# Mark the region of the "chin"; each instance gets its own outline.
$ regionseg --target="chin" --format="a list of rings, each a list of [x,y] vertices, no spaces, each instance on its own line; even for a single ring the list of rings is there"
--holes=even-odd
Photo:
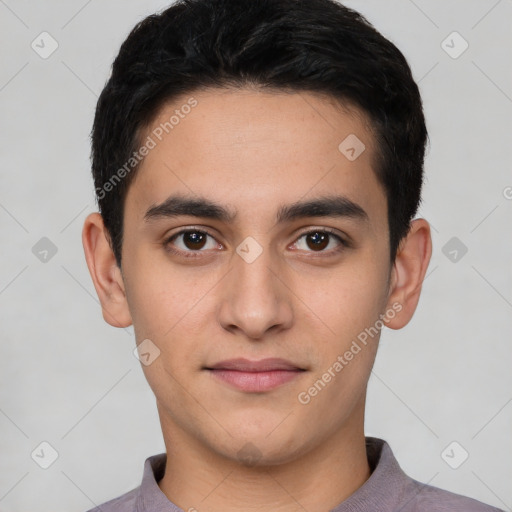
[[[311,443],[296,434],[297,430],[293,429],[289,431],[284,429],[280,432],[270,430],[260,431],[253,429],[253,433],[244,435],[234,435],[226,439],[226,445],[211,447],[223,456],[239,464],[249,467],[260,467],[281,465],[292,461],[298,458],[308,450],[307,446]]]

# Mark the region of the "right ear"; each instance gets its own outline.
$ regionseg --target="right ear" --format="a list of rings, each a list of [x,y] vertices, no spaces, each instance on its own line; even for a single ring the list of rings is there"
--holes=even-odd
[[[102,307],[103,318],[106,322],[115,327],[126,327],[132,325],[132,320],[127,303],[123,278],[122,274],[109,243],[110,237],[105,227],[100,213],[96,212],[88,215],[85,220],[82,233],[82,239],[87,265]]]

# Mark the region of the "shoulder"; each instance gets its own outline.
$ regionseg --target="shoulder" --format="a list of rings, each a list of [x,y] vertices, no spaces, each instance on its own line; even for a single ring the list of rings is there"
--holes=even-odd
[[[352,499],[353,505],[357,505],[362,500],[369,502],[371,506],[368,510],[378,510],[408,512],[504,512],[499,509],[470,498],[417,481],[406,474],[400,466],[387,442],[378,438],[366,437],[368,459],[373,471],[369,479]],[[360,510],[355,507],[345,510]]]
[[[138,495],[139,487],[138,487],[120,496],[102,504],[97,506],[94,508],[87,511],[88,512],[134,512],[137,495]]]
[[[432,486],[410,479],[410,484],[404,500],[403,512],[503,512],[502,510],[483,503],[474,499]]]

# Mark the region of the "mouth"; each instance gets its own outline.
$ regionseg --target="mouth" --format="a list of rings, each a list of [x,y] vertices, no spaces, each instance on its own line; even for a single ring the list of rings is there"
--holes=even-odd
[[[242,391],[249,392],[265,392],[276,388],[296,378],[307,370],[283,359],[273,358],[265,359],[257,361],[252,361],[242,358],[219,362],[210,367],[203,368],[213,376],[223,382]]]

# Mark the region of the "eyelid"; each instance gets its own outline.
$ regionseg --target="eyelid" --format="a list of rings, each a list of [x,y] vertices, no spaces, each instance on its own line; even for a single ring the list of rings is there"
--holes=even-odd
[[[180,235],[190,232],[194,232],[206,234],[212,237],[213,238],[215,238],[215,234],[214,236],[207,228],[196,226],[190,226],[188,227],[180,228],[180,230],[167,236],[165,236],[165,240],[168,241]]]

